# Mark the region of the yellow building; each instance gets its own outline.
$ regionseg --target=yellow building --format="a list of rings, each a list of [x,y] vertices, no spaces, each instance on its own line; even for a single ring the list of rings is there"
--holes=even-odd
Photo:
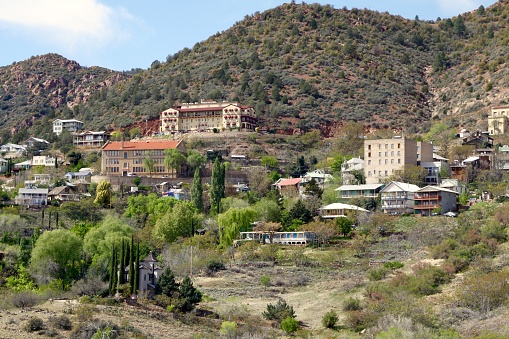
[[[181,141],[171,140],[141,140],[139,141],[133,141],[107,142],[102,148],[102,165],[101,170],[104,175],[117,176],[153,176],[159,177],[163,176],[172,178],[177,177],[177,170],[169,168],[163,163],[166,156],[165,150],[176,149],[182,152],[186,152],[185,144]],[[146,168],[145,163],[145,158],[151,158],[151,168]]]
[[[509,113],[509,106],[496,106],[491,108],[491,114],[488,118],[488,127],[489,135],[498,135],[505,134],[509,129],[509,119],[508,121]]]
[[[235,102],[223,102],[219,103],[214,101],[203,101],[200,103],[187,103],[177,107],[168,109],[160,113],[160,133],[169,134],[177,132],[204,131],[239,129],[244,130],[254,130],[257,124],[257,120],[255,112],[253,108],[248,106],[242,106]]]

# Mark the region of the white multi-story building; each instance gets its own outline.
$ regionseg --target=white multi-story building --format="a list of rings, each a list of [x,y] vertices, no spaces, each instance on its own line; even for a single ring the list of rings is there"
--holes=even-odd
[[[84,124],[84,123],[75,119],[66,119],[68,120],[61,119],[57,119],[53,121],[53,131],[56,135],[60,135],[64,130],[66,130],[70,132],[75,132],[82,129]]]
[[[412,214],[414,211],[414,196],[415,192],[419,190],[418,186],[411,184],[393,181],[391,182],[380,191],[381,201],[381,208],[384,213],[393,214]]]

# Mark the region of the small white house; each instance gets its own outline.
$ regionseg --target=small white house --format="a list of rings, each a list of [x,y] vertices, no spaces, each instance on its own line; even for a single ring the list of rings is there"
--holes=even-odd
[[[75,132],[82,129],[84,125],[84,123],[75,119],[57,119],[53,121],[53,131],[57,136],[61,134],[64,130],[66,130],[70,132]]]
[[[419,190],[418,186],[411,184],[393,181],[388,184],[380,191],[382,207],[381,208],[384,213],[393,214],[410,214],[414,212],[414,198],[415,192]]]
[[[320,213],[323,218],[329,218],[348,217],[357,213],[361,213],[361,212],[365,213],[370,212],[363,208],[353,205],[341,203],[333,203],[320,208]]]

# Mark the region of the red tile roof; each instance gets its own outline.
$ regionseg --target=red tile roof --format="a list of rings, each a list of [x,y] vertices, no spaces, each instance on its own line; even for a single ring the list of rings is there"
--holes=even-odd
[[[287,179],[283,179],[278,183],[275,185],[282,187],[280,186],[285,186],[296,185],[302,181],[302,178],[291,178]]]
[[[121,146],[121,142],[109,142],[103,146],[102,150],[157,150],[174,149],[178,147],[182,140],[141,140],[139,141],[124,141],[123,149]]]

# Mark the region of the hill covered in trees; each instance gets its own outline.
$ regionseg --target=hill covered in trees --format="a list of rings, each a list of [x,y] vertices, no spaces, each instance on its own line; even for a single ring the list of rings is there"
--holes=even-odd
[[[110,129],[157,117],[159,112],[177,103],[199,101],[203,99],[235,100],[255,107],[262,126],[272,130],[300,128],[305,130],[319,128],[327,135],[330,127],[351,120],[363,122],[367,129],[394,128],[411,133],[428,131],[433,119],[441,119],[451,127],[485,128],[485,117],[491,105],[506,103],[507,90],[503,87],[508,51],[509,29],[506,24],[509,6],[507,1],[500,1],[489,8],[480,7],[476,10],[448,19],[437,18],[433,21],[409,20],[386,13],[357,9],[338,9],[328,5],[290,3],[259,13],[248,15],[229,29],[168,57],[163,61],[154,61],[148,69],[116,72],[98,67],[86,68],[55,54],[38,56],[0,68],[0,91],[2,142],[28,134],[51,135],[51,120],[55,118],[74,118],[87,121],[87,128]]]

